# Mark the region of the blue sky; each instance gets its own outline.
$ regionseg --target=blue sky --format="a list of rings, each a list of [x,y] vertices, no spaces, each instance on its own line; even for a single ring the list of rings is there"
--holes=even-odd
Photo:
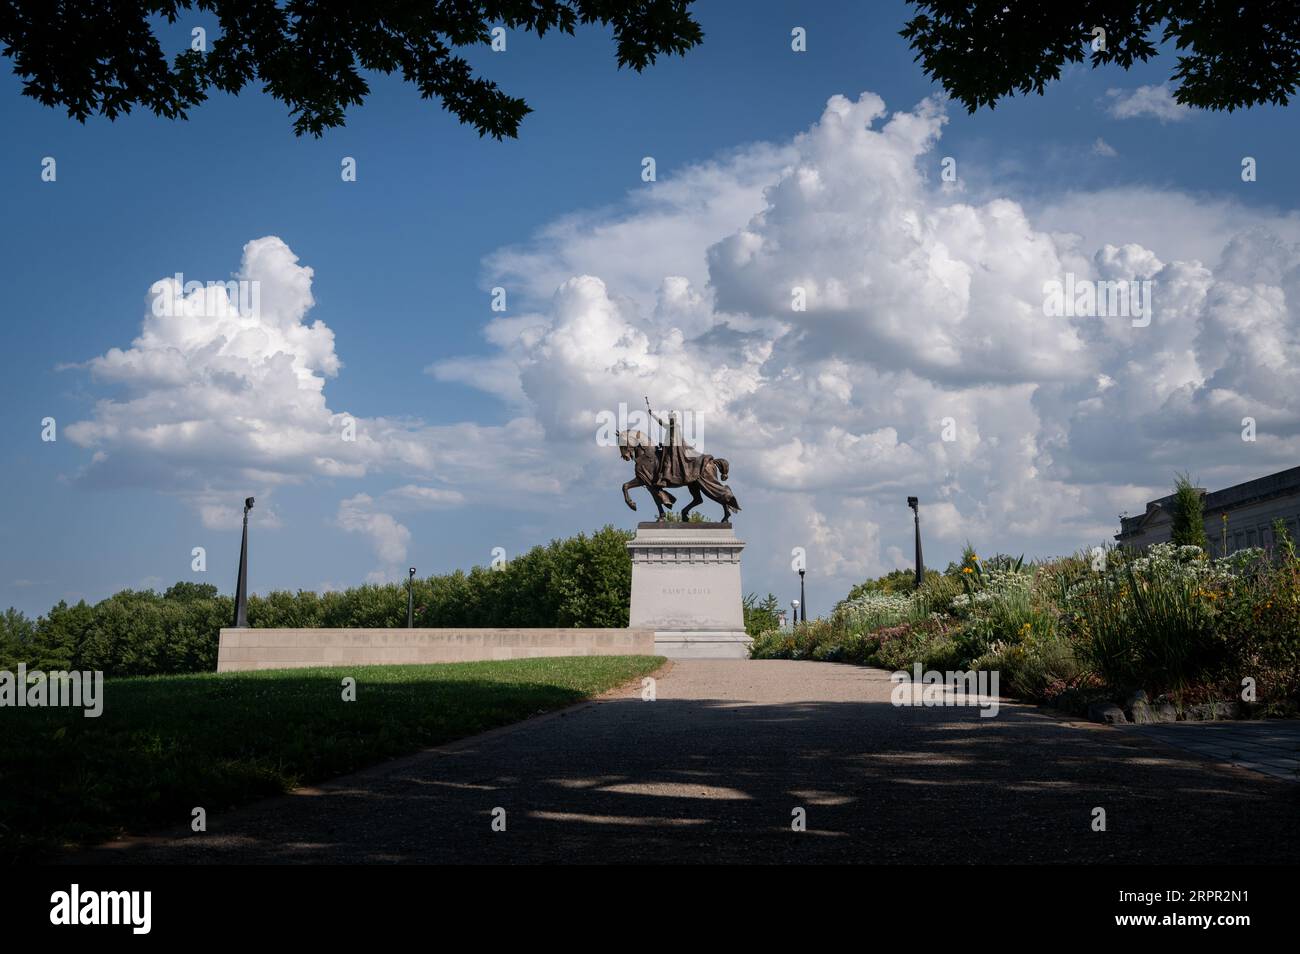
[[[824,612],[854,581],[899,565],[911,545],[906,493],[942,503],[926,555],[941,566],[969,539],[981,549],[1049,555],[1100,542],[1120,509],[1138,510],[1176,469],[1192,468],[1211,487],[1295,465],[1295,400],[1280,367],[1255,375],[1250,362],[1291,349],[1297,181],[1290,171],[1300,135],[1290,109],[1117,118],[1114,104],[1169,77],[1171,55],[1131,71],[1072,69],[1042,97],[1019,98],[973,116],[949,105],[940,138],[912,157],[931,239],[960,257],[964,227],[936,211],[959,202],[978,208],[986,256],[998,255],[989,202],[1012,200],[1042,236],[1081,235],[1073,253],[1060,241],[1058,259],[1159,274],[1162,287],[1200,289],[1171,313],[1169,336],[1099,341],[1082,332],[1089,374],[1073,380],[1047,351],[996,370],[976,351],[954,362],[902,346],[883,368],[880,329],[859,338],[854,324],[891,320],[872,293],[778,334],[756,308],[737,321],[732,303],[761,300],[753,269],[721,265],[710,275],[706,251],[763,209],[761,183],[739,185],[757,206],[716,234],[690,210],[721,182],[743,179],[746,162],[783,169],[762,150],[794,149],[802,165],[870,193],[875,159],[832,177],[833,163],[854,161],[853,143],[790,144],[821,121],[831,96],[878,95],[889,112],[912,110],[936,92],[896,33],[910,12],[904,3],[746,3],[698,3],[705,44],[639,74],[616,70],[610,37],[595,28],[542,40],[512,34],[507,52],[472,59],[533,108],[516,141],[483,140],[396,79],[375,78],[368,102],[320,140],[295,137],[283,106],[255,91],[215,98],[178,123],[143,114],[79,124],[22,96],[8,68],[0,72],[6,314],[4,449],[9,509],[0,564],[0,603],[38,614],[54,603],[191,578],[233,588],[238,527],[209,508],[255,493],[252,589],[343,587],[415,566],[424,574],[487,562],[496,545],[513,554],[560,535],[638,520],[620,501],[618,455],[581,439],[583,416],[620,398],[637,407],[647,380],[661,383],[660,403],[682,405],[739,342],[778,341],[745,383],[710,386],[715,452],[732,458],[747,589],[792,596],[791,545],[809,549],[811,609]],[[95,402],[142,398],[141,383],[107,379],[84,363],[132,345],[144,322],[150,284],[171,274],[222,281],[238,270],[246,242],[276,235],[313,274],[307,322],[327,325],[341,369],[323,385],[329,410],[389,423],[428,451],[427,461],[392,462],[380,445],[356,477],[288,465],[269,480],[234,438],[211,449],[243,477],[197,486],[205,455],[185,461],[120,438],[72,440],[76,423],[100,421]],[[649,293],[608,276],[642,268],[641,255],[613,245],[605,259],[546,229],[578,213],[578,233],[594,223],[644,237],[647,284],[664,237],[698,227],[694,291],[719,298],[711,317],[692,319],[721,353],[679,368],[602,381],[598,358],[558,352],[567,334],[528,349],[487,337],[490,287],[505,281],[513,319],[582,331],[591,294],[552,302],[553,285],[500,277],[521,261],[573,262],[605,283],[631,328],[653,308]],[[1215,267],[1232,236],[1262,227],[1288,250],[1268,276]],[[890,253],[877,223],[904,211],[865,205],[838,248],[862,248],[844,267],[883,268]],[[959,449],[928,450],[910,410],[880,404],[880,393],[913,394],[932,424],[948,401],[964,429]],[[522,404],[474,376],[527,365]],[[569,465],[521,486],[508,472],[537,455],[560,455]],[[1234,431],[1242,407],[1257,409],[1268,439],[1244,445]],[[1096,264],[1103,244],[1141,246],[1171,270],[1159,273],[1138,254]],[[675,182],[685,191],[670,232],[655,204]],[[790,230],[781,248],[813,256],[824,237]],[[962,188],[945,193],[937,179],[942,156],[956,157]],[[945,325],[921,303],[910,320],[919,340]],[[412,485],[443,492],[435,507],[411,506]],[[167,34],[178,50],[192,25],[216,26],[196,14]],[[1230,358],[1177,352],[1189,335]],[[791,27],[808,29],[808,53],[790,52]],[[1242,156],[1258,160],[1258,182],[1241,182]],[[190,571],[192,547],[207,548],[207,573]],[[641,182],[641,158],[656,158],[658,182]],[[1255,316],[1236,329],[1215,303]],[[357,159],[358,181],[340,181],[343,156]],[[40,421],[56,418],[60,439],[42,443]],[[56,183],[39,178],[44,156],[58,160]],[[1231,296],[1263,285],[1278,291],[1249,301]],[[1173,264],[1195,260],[1215,273],[1208,279]],[[570,389],[576,366],[600,385]],[[90,464],[98,450],[118,464],[98,473]],[[992,326],[976,339],[1005,353]],[[470,465],[447,442],[479,449]],[[757,421],[752,443],[733,429]],[[770,215],[770,239],[786,218]]]

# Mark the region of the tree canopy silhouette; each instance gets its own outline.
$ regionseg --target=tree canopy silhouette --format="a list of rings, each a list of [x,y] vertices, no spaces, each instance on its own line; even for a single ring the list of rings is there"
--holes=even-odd
[[[1157,55],[1156,34],[1164,44],[1173,41],[1180,52],[1172,77],[1176,102],[1195,107],[1228,111],[1264,103],[1286,105],[1300,82],[1300,5],[1293,0],[1253,0],[1245,3],[1222,0],[1155,0],[1148,2],[1109,0],[911,0],[918,13],[901,30],[928,75],[939,81],[947,92],[973,112],[1016,91],[1042,93],[1047,82],[1059,79],[1064,63],[1116,64],[1125,69]]]
[[[399,73],[426,98],[436,98],[459,120],[494,138],[515,137],[529,106],[474,71],[457,50],[491,43],[493,25],[543,35],[552,30],[572,35],[579,23],[612,27],[619,65],[641,71],[663,54],[682,54],[702,41],[702,30],[688,11],[692,0],[372,0],[358,4],[305,0],[0,0],[0,41],[28,95],[83,122],[94,113],[113,119],[139,105],[167,118],[186,118],[188,110],[206,99],[210,88],[236,94],[251,82],[288,105],[296,133],[320,136],[326,128],[343,125],[347,107],[362,104],[370,89],[363,72]],[[168,59],[153,28],[156,22],[176,23],[187,9],[216,15],[221,31],[203,50],[187,49]]]

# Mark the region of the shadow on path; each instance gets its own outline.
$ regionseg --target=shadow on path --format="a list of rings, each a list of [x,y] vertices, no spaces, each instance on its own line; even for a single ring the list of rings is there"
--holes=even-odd
[[[1050,862],[1252,863],[1300,861],[1300,787],[1241,771],[1217,768],[1191,755],[1116,729],[1069,721],[1037,709],[1005,703],[996,718],[980,718],[977,708],[893,707],[884,673],[841,666],[828,697],[853,692],[861,698],[750,702],[735,698],[618,698],[588,705],[338,780],[320,791],[277,798],[209,821],[211,831],[89,853],[79,861],[156,863],[283,862],[933,862],[982,863]],[[776,696],[786,670],[750,669],[729,695]],[[806,810],[807,832],[791,831],[792,811]],[[507,831],[492,831],[493,808],[505,808]],[[1093,809],[1105,809],[1107,831],[1092,831]]]

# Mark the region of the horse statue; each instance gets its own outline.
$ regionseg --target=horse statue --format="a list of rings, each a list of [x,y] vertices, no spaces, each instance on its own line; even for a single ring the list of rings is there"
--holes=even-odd
[[[676,497],[668,491],[667,487],[685,487],[692,493],[692,500],[682,508],[681,518],[686,521],[691,510],[703,502],[702,493],[723,506],[723,523],[730,523],[730,514],[742,509],[726,482],[730,466],[726,459],[698,453],[680,442],[674,421],[669,427],[669,444],[657,446],[640,430],[618,431],[617,435],[621,458],[634,462],[635,477],[621,486],[625,502],[634,511],[638,508],[627,492],[633,488],[643,486],[648,489],[657,508],[659,521],[666,521],[665,504],[670,508],[676,501]]]

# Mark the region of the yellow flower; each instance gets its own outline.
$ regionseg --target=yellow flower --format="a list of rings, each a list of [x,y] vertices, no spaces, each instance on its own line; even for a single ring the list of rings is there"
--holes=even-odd
[[[973,573],[973,571],[971,567],[964,567],[962,571],[964,573]]]

